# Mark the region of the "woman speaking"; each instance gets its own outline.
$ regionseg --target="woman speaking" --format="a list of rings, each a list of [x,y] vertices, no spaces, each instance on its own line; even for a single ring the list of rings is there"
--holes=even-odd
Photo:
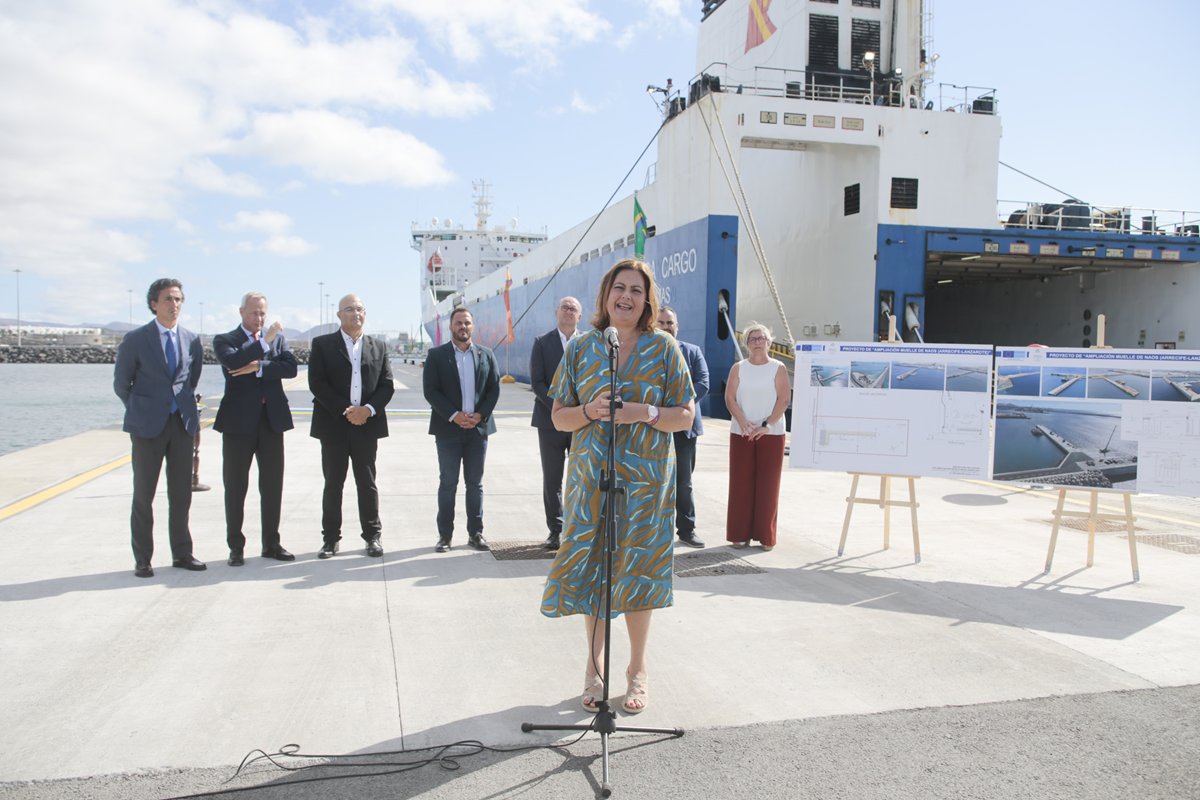
[[[690,429],[694,415],[694,392],[684,359],[670,336],[654,328],[659,309],[651,268],[645,262],[629,259],[616,263],[602,279],[592,320],[595,329],[570,341],[549,392],[553,399],[552,418],[558,430],[574,432],[568,463],[561,545],[547,580],[541,610],[548,617],[583,614],[588,644],[584,691],[581,700],[584,710],[595,711],[604,689],[598,666],[602,661],[605,633],[602,543],[604,530],[603,495],[598,483],[606,461],[610,425],[616,424],[616,479],[626,492],[616,500],[618,545],[614,554],[612,577],[612,616],[625,615],[630,643],[627,691],[621,704],[626,713],[639,714],[648,704],[646,651],[652,610],[672,605],[675,465],[671,433]],[[603,330],[614,326],[620,342],[616,381],[623,407],[611,410],[608,360]]]

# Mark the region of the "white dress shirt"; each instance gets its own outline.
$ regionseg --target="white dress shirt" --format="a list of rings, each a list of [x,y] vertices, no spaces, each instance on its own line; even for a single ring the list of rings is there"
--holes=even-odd
[[[352,374],[350,390],[351,406],[362,406],[362,380],[361,365],[362,347],[364,337],[361,333],[356,342],[345,331],[341,330],[342,337],[346,345],[352,366]],[[367,403],[366,407],[370,410],[371,416],[375,416],[375,409]]]

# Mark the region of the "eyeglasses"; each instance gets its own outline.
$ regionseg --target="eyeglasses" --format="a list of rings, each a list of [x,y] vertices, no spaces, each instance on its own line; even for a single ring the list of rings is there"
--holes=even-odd
[[[753,336],[746,340],[748,344],[754,344],[766,342],[767,338],[764,336]]]

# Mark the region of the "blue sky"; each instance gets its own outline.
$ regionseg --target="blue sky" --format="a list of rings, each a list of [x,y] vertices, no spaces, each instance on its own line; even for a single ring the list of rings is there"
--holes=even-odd
[[[419,320],[416,255],[407,242],[412,221],[472,218],[472,183],[482,178],[492,184],[495,223],[518,217],[524,227],[556,235],[598,210],[654,133],[660,118],[645,85],[686,84],[694,68],[700,0],[353,0],[339,3],[215,0],[0,0],[0,232],[0,316],[16,316],[14,269],[20,269],[22,318],[68,323],[126,320],[133,288],[135,322],[149,317],[139,299],[152,279],[171,275],[185,282],[184,325],[207,332],[232,328],[240,295],[253,288],[269,295],[271,316],[301,330],[317,322],[324,291],[333,303],[346,292],[362,295],[372,331],[415,330]],[[1194,141],[1197,124],[1191,42],[1200,26],[1200,5],[1184,0],[1111,1],[937,0],[933,26],[938,82],[995,87],[1003,124],[1001,160],[1097,204],[1200,210]],[[999,198],[1056,202],[1060,195],[1000,166]],[[642,186],[653,148],[620,194]]]

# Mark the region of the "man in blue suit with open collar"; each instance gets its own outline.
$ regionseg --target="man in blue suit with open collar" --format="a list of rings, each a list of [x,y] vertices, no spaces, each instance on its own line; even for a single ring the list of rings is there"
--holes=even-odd
[[[225,389],[214,425],[223,437],[223,477],[230,566],[243,566],[245,539],[242,529],[251,461],[257,461],[260,499],[262,557],[282,561],[294,561],[296,557],[281,546],[280,527],[284,466],[284,433],[294,427],[282,380],[296,378],[299,365],[282,334],[283,324],[278,320],[264,333],[268,302],[263,294],[251,291],[244,295],[239,311],[243,323],[230,332],[217,335],[213,341],[214,352],[225,373]]]
[[[114,389],[126,408],[123,430],[130,433],[134,484],[131,517],[131,535],[136,577],[152,578],[153,532],[153,501],[164,459],[166,463],[169,517],[168,525],[173,567],[196,571],[205,570],[207,566],[193,557],[191,536],[188,525],[192,493],[191,480],[194,438],[201,428],[195,395],[203,364],[203,348],[197,335],[177,325],[184,299],[180,281],[166,278],[152,282],[147,295],[148,305],[156,319],[126,334],[119,347],[114,370]]]
[[[497,431],[493,413],[499,398],[500,375],[496,357],[490,349],[473,343],[473,314],[465,308],[455,308],[450,317],[451,342],[429,350],[423,369],[423,388],[425,398],[432,406],[429,433],[436,437],[440,474],[437,523],[439,536],[435,552],[449,551],[453,532],[456,493],[460,470],[466,483],[466,499],[468,544],[478,550],[491,550],[483,535],[482,510],[482,484],[488,437]]]

